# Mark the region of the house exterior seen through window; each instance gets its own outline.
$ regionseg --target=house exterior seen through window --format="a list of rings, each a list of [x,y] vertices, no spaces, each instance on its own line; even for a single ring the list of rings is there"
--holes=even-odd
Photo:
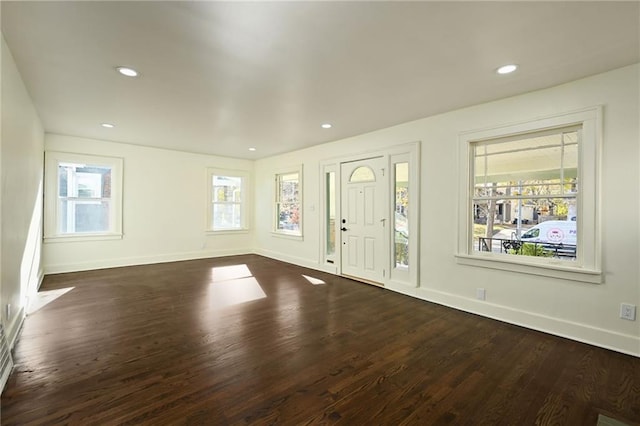
[[[209,169],[208,173],[209,203],[207,223],[208,221],[207,229],[211,231],[235,231],[247,229],[247,208],[246,203],[247,197],[248,173],[241,171],[235,171],[213,169]]]
[[[234,176],[222,176],[214,175],[212,183],[212,201],[213,205],[212,226],[212,230],[231,229],[242,229],[242,178]]]
[[[601,256],[601,232],[599,224],[600,200],[600,154],[602,142],[602,106],[595,106],[580,110],[461,133],[459,137],[459,160],[460,178],[456,260],[460,264],[595,283],[602,283]]]
[[[45,201],[46,205],[45,228],[45,239],[58,238],[62,239],[106,237],[120,238],[122,234],[121,226],[122,220],[121,202],[122,192],[122,159],[117,158],[67,153],[47,152],[45,174],[46,180]]]
[[[302,216],[301,171],[295,171],[293,172],[281,173],[276,175],[276,189],[275,212],[276,216],[275,227],[275,232],[280,233],[296,235],[302,235]]]
[[[110,227],[111,181],[112,169],[108,166],[94,166],[82,164],[66,163],[58,163],[58,170],[58,233],[63,234],[86,233],[99,233],[108,232]]]
[[[501,140],[492,140],[472,143],[473,186],[472,199],[473,246],[475,250],[522,256],[554,257],[569,260],[577,260],[577,233],[579,185],[578,176],[579,128],[574,127]]]

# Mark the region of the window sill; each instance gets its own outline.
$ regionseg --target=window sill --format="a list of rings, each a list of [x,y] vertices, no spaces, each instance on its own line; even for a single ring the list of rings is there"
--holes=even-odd
[[[291,233],[287,233],[282,231],[272,231],[272,236],[274,237],[293,240],[302,241],[303,241],[303,236],[300,234]]]
[[[115,233],[110,234],[72,234],[66,235],[44,236],[44,243],[74,242],[87,241],[96,241],[115,240],[119,240],[123,238],[123,234]]]
[[[463,254],[456,254],[456,262],[463,265],[495,269],[541,276],[598,284],[602,283],[602,272],[598,270],[593,270],[580,267],[567,265],[567,261],[557,261],[557,263],[549,263],[551,262],[540,263],[516,261],[501,257]]]
[[[241,229],[229,229],[211,230],[207,230],[206,229],[205,234],[211,236],[215,235],[219,235],[248,234],[250,229],[244,228]]]

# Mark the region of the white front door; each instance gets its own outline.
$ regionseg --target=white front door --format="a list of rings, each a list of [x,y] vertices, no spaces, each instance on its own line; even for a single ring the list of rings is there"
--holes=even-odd
[[[384,157],[355,161],[341,164],[341,214],[339,218],[341,231],[341,270],[342,274],[370,282],[382,284],[384,280],[387,256],[386,230],[388,225],[388,213],[385,201],[387,192],[386,161]]]

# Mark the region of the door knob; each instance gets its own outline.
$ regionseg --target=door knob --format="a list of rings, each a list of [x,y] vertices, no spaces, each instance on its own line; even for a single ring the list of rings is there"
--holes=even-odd
[[[347,231],[347,228],[346,227],[342,227],[341,230],[342,231]]]

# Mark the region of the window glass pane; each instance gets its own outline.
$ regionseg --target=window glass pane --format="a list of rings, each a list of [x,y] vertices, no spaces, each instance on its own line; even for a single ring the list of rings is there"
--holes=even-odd
[[[213,208],[213,224],[212,222],[213,229],[241,229],[242,225],[241,216],[241,203],[214,203]]]
[[[574,129],[530,137],[524,136],[519,140],[478,142],[474,144],[472,150],[474,171],[472,220],[475,250],[515,255],[558,257],[576,260],[576,232],[578,185],[578,162],[579,132]]]
[[[217,176],[213,175],[213,202],[241,202],[242,181],[242,177],[226,176]]]
[[[394,246],[396,267],[405,267],[409,265],[409,229],[408,206],[409,201],[408,194],[409,185],[408,187],[409,164],[406,162],[395,164],[395,220],[394,224],[395,228],[395,242]]]
[[[362,182],[375,181],[375,175],[372,169],[366,166],[362,166],[355,169],[352,173],[350,177],[349,182]]]
[[[326,254],[332,256],[335,252],[335,172],[328,172],[326,175],[326,204],[327,208],[326,215],[326,229],[327,233],[326,238],[327,243]]]
[[[276,216],[275,225],[275,231],[284,231],[301,235],[301,217],[302,213],[301,206],[301,172],[291,172],[276,175],[276,187],[275,212]]]
[[[298,199],[298,192],[299,190],[298,185],[299,181],[298,177],[298,173],[289,174],[279,175],[278,182],[278,198],[280,202],[296,202]]]
[[[60,163],[58,167],[58,193],[60,197],[87,198],[111,198],[111,167],[88,166],[80,164]]]
[[[300,231],[299,220],[299,203],[278,203],[278,223],[277,228],[278,230],[295,231]]]
[[[110,201],[106,200],[87,201],[83,200],[60,199],[58,228],[60,233],[64,234],[73,233],[86,233],[107,232],[110,228],[109,220],[110,210]]]

